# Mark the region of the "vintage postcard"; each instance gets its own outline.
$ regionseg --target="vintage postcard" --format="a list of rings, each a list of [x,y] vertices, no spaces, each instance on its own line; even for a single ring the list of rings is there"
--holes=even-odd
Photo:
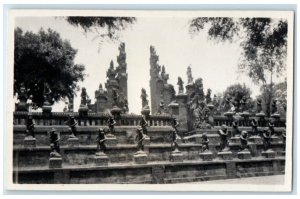
[[[173,11],[59,10],[16,10],[9,11],[7,85],[9,106],[7,116],[9,123],[5,134],[6,150],[6,188],[12,190],[137,190],[170,191],[290,191],[292,182],[293,92],[293,49],[294,13],[290,11]]]

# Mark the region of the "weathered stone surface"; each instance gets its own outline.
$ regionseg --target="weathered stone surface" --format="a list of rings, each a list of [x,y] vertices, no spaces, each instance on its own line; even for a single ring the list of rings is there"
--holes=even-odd
[[[227,160],[232,160],[233,159],[233,155],[231,151],[221,151],[223,152],[218,152],[218,154],[217,154],[220,159]]]
[[[213,153],[210,151],[205,151],[207,152],[203,152],[199,154],[200,158],[204,161],[212,161],[214,157]]]
[[[262,144],[263,142],[261,137],[259,136],[250,136],[248,140],[249,140],[250,143],[258,144]]]
[[[239,152],[238,153],[238,158],[241,159],[251,159],[251,154],[249,150],[247,149],[244,150]]]
[[[275,153],[272,149],[268,149],[270,150],[264,151],[261,153],[263,157],[268,158],[275,158]]]
[[[106,139],[105,145],[106,144],[108,146],[116,146],[118,142],[115,136],[108,136]]]
[[[147,155],[146,153],[142,151],[139,151],[135,153],[133,157],[134,157],[134,162],[137,164],[147,164],[147,158],[148,160]]]
[[[280,143],[280,138],[278,136],[274,135],[271,137],[271,142],[272,144],[276,144]]]
[[[78,147],[79,145],[79,139],[76,137],[72,137],[68,138],[68,146],[71,147]]]
[[[62,158],[56,157],[52,157],[54,158],[50,158],[49,161],[49,168],[61,168],[62,166]]]
[[[183,162],[183,156],[182,152],[178,151],[173,151],[170,155],[170,161],[173,162]]]
[[[24,146],[25,148],[29,148],[36,147],[36,138],[29,136],[27,137],[25,137],[24,142],[23,140]]]
[[[97,166],[107,166],[109,162],[109,160],[108,156],[104,153],[99,152],[97,153],[96,154],[94,158],[94,164]]]

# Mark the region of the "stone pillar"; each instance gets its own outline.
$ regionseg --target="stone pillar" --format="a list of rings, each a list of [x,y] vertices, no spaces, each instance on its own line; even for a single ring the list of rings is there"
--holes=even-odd
[[[180,126],[179,130],[182,131],[188,131],[188,126],[187,122],[188,118],[187,103],[187,94],[179,94],[175,97],[177,98],[177,102],[179,106],[179,114],[177,119],[180,124]]]
[[[175,102],[172,102],[168,105],[169,113],[170,114],[176,118],[177,119],[178,119],[179,113],[179,104]]]

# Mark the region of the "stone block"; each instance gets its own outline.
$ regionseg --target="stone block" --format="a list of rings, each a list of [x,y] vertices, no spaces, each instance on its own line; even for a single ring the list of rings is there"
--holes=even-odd
[[[183,154],[179,151],[175,151],[171,153],[170,157],[170,161],[173,162],[183,162]]]
[[[211,151],[207,151],[205,152],[199,153],[200,158],[204,161],[212,161],[214,156],[212,152]]]
[[[117,145],[117,141],[116,137],[112,135],[113,136],[107,136],[105,144],[107,144],[105,145],[109,147],[110,146],[116,146]]]
[[[150,144],[150,139],[151,138],[147,137],[143,140],[143,144],[146,146],[149,146]]]
[[[230,143],[235,144],[241,144],[240,137],[234,137],[230,138]]]
[[[261,153],[263,157],[268,158],[275,158],[275,152],[273,150],[269,149],[266,151],[264,151]]]
[[[140,151],[136,152],[133,156],[134,158],[134,162],[137,164],[147,164],[147,158],[148,160],[147,155],[144,151]]]
[[[274,134],[271,138],[271,143],[274,144],[279,144],[281,142],[279,137],[275,135]]]
[[[27,138],[26,136],[23,143],[25,148],[31,148],[36,147],[36,138],[29,136]]]
[[[218,152],[218,154],[217,154],[219,158],[223,159],[224,160],[232,160],[233,159],[233,155],[231,151],[221,151],[223,152]]]
[[[79,139],[76,137],[72,137],[68,138],[68,146],[71,147],[78,147],[79,145]]]
[[[238,153],[237,156],[238,154],[238,159],[251,159],[251,154],[249,150],[248,149],[244,149],[243,151],[238,152]]]
[[[60,157],[53,157],[49,159],[49,168],[62,168],[62,158]]]
[[[109,162],[109,158],[108,157],[105,153],[101,152],[100,152],[96,153],[96,154],[94,158],[94,164],[97,166],[107,166]]]
[[[252,137],[248,137],[250,138],[248,139],[250,143],[257,144],[262,144],[263,142],[261,137],[259,136],[250,136]]]

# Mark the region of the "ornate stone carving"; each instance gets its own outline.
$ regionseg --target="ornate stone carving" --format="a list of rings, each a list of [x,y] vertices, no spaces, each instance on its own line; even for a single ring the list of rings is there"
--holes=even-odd
[[[140,96],[142,100],[142,108],[146,108],[144,107],[149,108],[149,104],[148,106],[149,102],[147,98],[148,96],[145,89],[143,87],[141,90],[141,96]]]
[[[51,148],[50,158],[53,157],[61,157],[60,152],[60,146],[59,142],[60,140],[60,136],[59,132],[56,131],[56,129],[52,128],[50,132],[49,131],[50,141],[50,150]]]
[[[98,131],[98,134],[96,139],[97,147],[97,152],[100,153],[105,153],[106,147],[105,143],[107,140],[104,130],[101,127]]]
[[[188,84],[193,84],[193,80],[192,73],[190,65],[189,65],[187,69],[187,74]]]
[[[229,150],[228,135],[228,130],[226,125],[222,125],[220,131],[219,129],[218,133],[220,137],[220,151],[227,151]]]
[[[181,78],[182,77],[178,77],[178,83],[177,81],[178,88],[178,92],[179,94],[183,94],[184,93],[184,89],[183,84],[184,83]]]

